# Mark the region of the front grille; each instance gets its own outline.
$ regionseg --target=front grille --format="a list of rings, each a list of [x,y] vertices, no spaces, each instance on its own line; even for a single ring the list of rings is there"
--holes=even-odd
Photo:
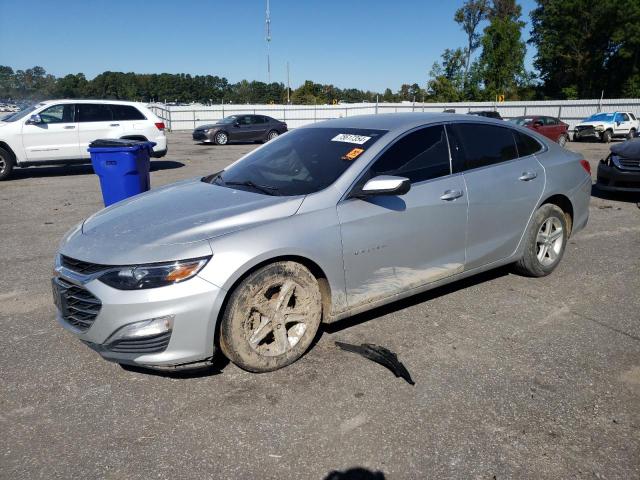
[[[101,301],[84,288],[61,279],[57,277],[54,281],[59,297],[60,303],[58,307],[65,321],[79,330],[84,331],[88,330],[95,320],[101,309]]]
[[[160,334],[140,339],[129,339],[117,341],[107,346],[108,350],[119,353],[133,353],[137,354],[154,353],[158,353],[164,351],[168,346],[171,335],[171,331]]]
[[[620,167],[624,169],[627,168],[625,169],[639,170],[640,168],[640,159],[632,159],[621,157],[617,157],[617,162],[619,166]]]
[[[83,274],[87,275],[95,273],[110,268],[109,266],[91,263],[71,258],[61,254],[61,264],[66,268],[72,271]]]

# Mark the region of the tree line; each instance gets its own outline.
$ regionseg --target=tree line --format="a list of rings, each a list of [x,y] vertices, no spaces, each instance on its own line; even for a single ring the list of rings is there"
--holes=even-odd
[[[296,104],[323,104],[339,102],[386,102],[415,101],[419,102],[490,101],[502,96],[507,100],[598,98],[604,91],[605,97],[640,97],[640,3],[620,0],[537,0],[537,7],[531,12],[532,28],[529,44],[536,47],[534,63],[538,75],[525,69],[526,44],[522,35],[524,25],[521,6],[515,0],[466,0],[453,18],[466,35],[466,43],[460,47],[446,49],[431,68],[423,86],[416,84],[404,84],[394,93],[389,87],[382,93],[351,88],[342,89],[330,84],[321,84],[308,80],[295,89],[289,89],[282,83],[243,80],[232,84],[226,78],[212,75],[168,74],[138,74],[106,71],[89,80],[81,73],[55,77],[40,67],[14,71],[10,66],[0,66],[0,98],[25,99],[68,98],[106,98],[144,101],[252,104],[284,103],[288,100]]]

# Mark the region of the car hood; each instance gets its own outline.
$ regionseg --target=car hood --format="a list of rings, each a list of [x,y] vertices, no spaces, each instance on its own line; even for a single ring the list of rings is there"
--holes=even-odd
[[[578,124],[576,125],[579,126],[585,126],[594,127],[611,125],[614,122],[594,121],[585,121]]]
[[[207,130],[217,128],[219,128],[223,126],[223,124],[208,124],[206,125],[202,125],[197,127],[195,130]]]
[[[228,188],[203,182],[199,179],[193,179],[150,191],[118,203],[91,216],[62,242],[61,253],[78,259],[97,263],[118,264],[163,261],[187,257],[185,252],[190,251],[208,253],[210,249],[206,240],[263,223],[293,215],[300,207],[305,196],[289,197],[270,196],[252,192]]]

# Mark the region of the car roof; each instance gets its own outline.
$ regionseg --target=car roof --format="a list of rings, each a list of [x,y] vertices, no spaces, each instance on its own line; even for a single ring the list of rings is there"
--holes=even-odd
[[[328,120],[309,125],[301,128],[350,128],[373,129],[392,131],[404,131],[424,125],[435,123],[450,122],[484,123],[511,127],[502,120],[479,116],[472,116],[465,114],[432,113],[414,112],[382,114],[359,115]]]
[[[144,104],[144,102],[137,102],[118,100],[89,99],[55,99],[53,100],[45,100],[39,103],[44,105],[66,103],[83,103],[106,104],[111,104],[134,105],[139,106]]]

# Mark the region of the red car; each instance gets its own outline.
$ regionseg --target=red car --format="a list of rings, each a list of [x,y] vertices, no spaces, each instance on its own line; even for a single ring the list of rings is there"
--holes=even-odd
[[[519,125],[524,126],[533,130],[558,143],[559,145],[564,147],[569,138],[568,133],[568,124],[565,123],[554,117],[544,116],[520,116],[509,120]]]

